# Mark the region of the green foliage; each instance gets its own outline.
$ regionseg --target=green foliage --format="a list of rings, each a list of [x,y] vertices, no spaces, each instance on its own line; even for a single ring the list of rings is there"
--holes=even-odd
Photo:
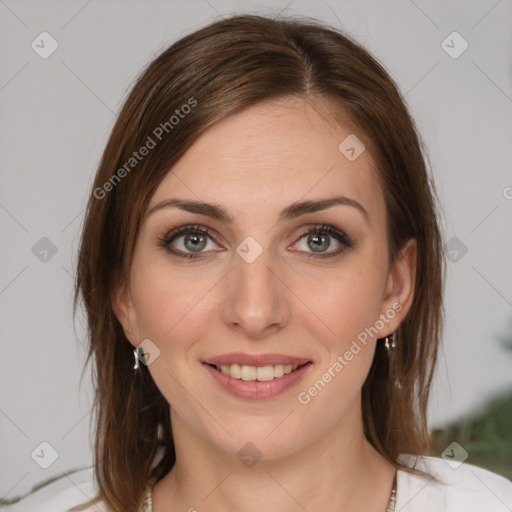
[[[432,455],[440,457],[445,448],[454,441],[461,445],[468,453],[468,457],[465,462],[484,468],[506,477],[512,480],[512,390],[506,394],[496,397],[489,401],[484,410],[453,423],[442,429],[434,429],[431,434],[432,446]]]

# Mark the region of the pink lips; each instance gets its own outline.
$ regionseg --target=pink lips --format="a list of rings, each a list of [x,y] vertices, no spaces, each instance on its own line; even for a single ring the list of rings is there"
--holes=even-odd
[[[250,355],[239,353],[232,353],[206,359],[208,360],[203,361],[203,366],[224,391],[235,397],[254,400],[267,399],[277,396],[282,393],[291,388],[299,382],[312,365],[311,361],[307,359],[279,354],[268,354]],[[287,365],[298,365],[299,367],[295,370],[278,378],[268,381],[245,381],[241,379],[237,379],[223,373],[212,366],[230,365],[237,363],[241,365],[254,366],[272,366],[280,364]]]

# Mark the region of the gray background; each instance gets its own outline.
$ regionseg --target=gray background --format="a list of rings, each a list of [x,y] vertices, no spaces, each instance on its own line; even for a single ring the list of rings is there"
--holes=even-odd
[[[88,370],[78,386],[85,355],[84,323],[79,316],[74,326],[71,307],[74,264],[84,209],[95,170],[125,94],[144,65],[171,42],[220,16],[243,12],[302,14],[318,18],[342,28],[369,49],[388,69],[400,87],[425,139],[445,216],[444,239],[459,261],[449,261],[446,294],[447,326],[430,409],[430,426],[440,426],[482,405],[488,397],[512,385],[511,354],[498,341],[512,333],[512,187],[512,133],[511,26],[512,4],[511,0],[447,1],[404,0],[390,1],[279,1],[269,2],[216,0],[176,1],[30,1],[0,0],[0,170],[0,224],[2,236],[0,274],[0,323],[2,347],[0,362],[0,497],[12,497],[29,491],[32,485],[67,470],[92,463],[89,423],[92,394]],[[58,49],[45,60],[30,45],[45,30],[58,42]],[[452,58],[441,45],[454,30],[470,45],[458,58]],[[58,459],[44,470],[31,458],[31,452],[51,454],[51,449],[38,447],[44,440],[58,452]],[[37,252],[44,236],[57,248],[57,254]],[[461,50],[461,41],[447,39],[453,51]],[[456,244],[468,247],[464,256]]]

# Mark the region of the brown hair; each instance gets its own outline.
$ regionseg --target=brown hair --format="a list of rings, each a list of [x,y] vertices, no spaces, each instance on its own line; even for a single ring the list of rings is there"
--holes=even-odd
[[[397,460],[400,453],[427,454],[430,447],[425,412],[443,323],[442,292],[445,271],[434,184],[428,175],[422,142],[395,83],[377,60],[351,38],[316,21],[303,18],[274,19],[247,14],[219,20],[179,40],[154,59],[138,79],[123,106],[102,157],[88,203],[78,257],[74,309],[81,294],[87,317],[90,344],[86,365],[94,355],[95,411],[96,415],[94,471],[101,498],[113,512],[137,512],[144,490],[152,479],[159,480],[170,471],[176,461],[168,405],[143,364],[135,376],[133,349],[112,309],[110,298],[112,287],[129,276],[133,250],[140,223],[150,199],[162,179],[199,136],[216,121],[264,100],[290,96],[323,100],[333,106],[332,117],[344,112],[359,129],[376,163],[388,215],[388,240],[390,265],[407,239],[416,238],[418,246],[414,301],[409,312],[395,334],[397,349],[389,363],[384,349],[378,344],[369,374],[361,392],[365,437],[388,461],[404,471],[415,471]],[[132,154],[151,140],[155,143],[145,157],[135,160]]]

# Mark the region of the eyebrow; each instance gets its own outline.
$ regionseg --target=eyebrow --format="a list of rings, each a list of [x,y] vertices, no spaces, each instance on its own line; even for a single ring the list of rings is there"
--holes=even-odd
[[[350,206],[358,210],[364,217],[367,224],[371,225],[369,215],[365,208],[356,200],[342,196],[338,196],[330,198],[319,200],[302,201],[293,203],[285,208],[280,212],[279,219],[281,221],[294,219],[305,214],[318,212],[339,205]],[[219,205],[198,201],[187,200],[175,198],[170,198],[160,202],[155,205],[147,212],[146,218],[157,211],[167,208],[173,207],[193,213],[203,215],[217,219],[226,224],[230,224],[234,222],[234,217]]]

